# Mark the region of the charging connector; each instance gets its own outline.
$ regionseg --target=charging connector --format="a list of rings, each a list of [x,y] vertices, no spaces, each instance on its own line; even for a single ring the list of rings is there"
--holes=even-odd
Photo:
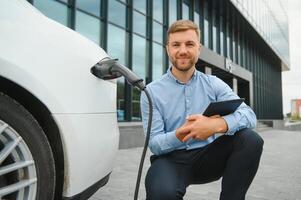
[[[117,59],[104,58],[104,59],[99,62],[92,67],[90,71],[95,76],[104,80],[108,80],[118,78],[122,76],[124,76],[130,85],[134,86],[141,90],[145,90],[145,86],[142,79],[139,77],[129,69],[126,67],[120,64]]]
[[[143,84],[143,79],[140,78],[130,70],[126,67],[118,63],[116,59],[105,58],[91,68],[90,70],[92,74],[101,79],[106,80],[114,79],[119,77],[124,76],[130,85],[137,87],[140,91],[144,91],[147,97],[149,104],[149,114],[147,132],[143,150],[140,161],[137,177],[134,195],[134,200],[137,200],[138,198],[139,189],[144,162],[150,136],[152,121],[153,111],[153,107],[151,98],[144,83]]]

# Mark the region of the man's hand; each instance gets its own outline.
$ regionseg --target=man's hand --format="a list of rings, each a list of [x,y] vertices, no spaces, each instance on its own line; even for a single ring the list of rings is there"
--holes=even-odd
[[[204,140],[216,133],[222,133],[226,132],[228,128],[227,125],[226,121],[221,117],[217,115],[209,117],[208,117],[201,115],[192,115],[188,117],[187,116],[187,120],[185,124],[178,129],[177,130],[176,134],[179,139],[184,142],[188,141],[191,138],[195,139]]]
[[[183,139],[188,133],[189,135],[189,129],[186,127],[190,127],[188,126],[190,125],[194,122],[192,120],[190,121],[186,120],[186,122],[180,127],[176,130],[176,137],[181,141],[183,141]]]

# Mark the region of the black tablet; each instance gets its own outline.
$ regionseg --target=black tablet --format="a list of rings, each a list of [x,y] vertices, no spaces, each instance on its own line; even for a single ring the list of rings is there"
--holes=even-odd
[[[211,102],[206,109],[202,115],[210,117],[208,116],[218,115],[222,116],[227,115],[234,112],[241,104],[244,100],[244,98],[240,98],[240,99],[227,100],[225,101]]]

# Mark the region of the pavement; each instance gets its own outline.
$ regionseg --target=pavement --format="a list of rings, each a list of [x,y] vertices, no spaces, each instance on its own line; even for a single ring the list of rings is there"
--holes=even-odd
[[[265,141],[263,153],[257,174],[246,196],[246,200],[301,200],[301,131],[287,131],[271,129],[259,132]],[[133,199],[138,167],[142,151],[142,148],[131,148],[129,149],[123,149],[118,151],[114,168],[109,181],[106,185],[98,190],[89,200],[129,200]],[[207,184],[188,186],[184,200],[218,200],[219,196],[221,180]],[[144,180],[146,172],[150,164],[149,161],[150,152],[148,151],[145,161],[140,187],[139,199],[144,200],[145,198]]]

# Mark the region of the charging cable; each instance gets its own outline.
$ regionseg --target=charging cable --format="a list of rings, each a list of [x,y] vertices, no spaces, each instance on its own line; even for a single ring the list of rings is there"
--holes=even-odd
[[[143,82],[143,79],[140,78],[130,70],[126,67],[117,62],[117,59],[104,58],[103,60],[102,60],[91,68],[91,73],[97,77],[106,80],[114,79],[123,76],[125,77],[129,84],[137,88],[141,91],[145,92],[146,95],[149,103],[149,114],[147,130],[146,137],[143,150],[140,161],[137,177],[134,196],[134,200],[137,200],[138,196],[140,183],[145,157],[149,141],[151,129],[153,112],[153,107],[151,98]]]

